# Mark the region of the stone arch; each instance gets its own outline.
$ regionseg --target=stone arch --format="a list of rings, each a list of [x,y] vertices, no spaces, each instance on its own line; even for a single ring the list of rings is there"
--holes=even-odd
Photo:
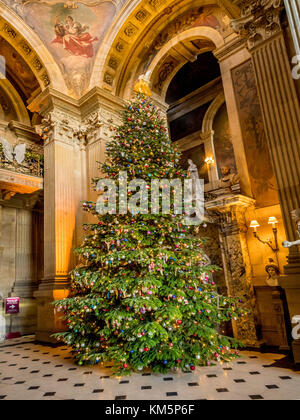
[[[42,90],[46,89],[51,83],[51,87],[64,93],[67,93],[66,85],[60,69],[51,54],[35,32],[16,14],[7,7],[7,6],[0,2],[0,36],[4,38],[21,56],[35,75],[39,83]]]
[[[154,81],[155,72],[157,71],[160,64],[165,60],[172,49],[173,48],[182,43],[190,40],[199,39],[204,39],[212,42],[216,49],[224,45],[224,40],[220,33],[216,30],[212,28],[208,27],[195,27],[197,28],[192,28],[178,35],[172,39],[164,46],[151,63],[149,67],[148,74],[151,83],[155,82]],[[175,75],[180,69],[189,59],[182,59],[173,69],[166,78],[162,89],[160,95],[165,100],[166,93],[169,85],[171,81]],[[138,76],[138,74],[133,82],[134,84]]]
[[[177,0],[135,0],[124,5],[112,25],[104,40],[96,58],[90,82],[90,87],[99,86],[120,97],[128,98],[129,86],[133,86],[137,78],[145,70],[141,68],[145,64],[143,55],[151,43],[168,25],[179,21],[183,23],[178,30],[174,32],[173,38],[192,28],[195,33],[202,29],[202,38],[210,41],[212,45],[211,50],[224,44],[221,28],[193,24],[197,18],[198,9],[205,7],[213,7],[218,9],[217,13],[224,13],[231,17],[231,13],[218,2],[211,2],[211,0],[181,0],[179,7]]]
[[[203,120],[202,129],[202,133],[204,134],[209,133],[212,131],[213,123],[215,117],[217,113],[221,106],[225,103],[225,99],[224,94],[222,91],[213,101],[210,105],[206,112]]]

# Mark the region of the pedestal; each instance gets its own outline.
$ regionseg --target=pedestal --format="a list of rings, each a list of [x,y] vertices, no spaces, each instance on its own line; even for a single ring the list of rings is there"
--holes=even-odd
[[[252,283],[252,273],[246,237],[247,227],[245,221],[245,212],[247,208],[253,206],[256,201],[246,196],[238,194],[226,194],[206,203],[206,210],[219,214],[217,221],[220,229],[224,268],[227,287],[229,295],[243,300],[243,306],[249,313],[242,318],[232,321],[234,337],[241,341],[245,346],[253,348],[260,348],[262,344],[258,339],[256,331],[255,318],[255,301]]]
[[[69,287],[68,278],[60,279],[57,278],[52,281],[43,285],[40,289],[34,293],[37,300],[37,319],[36,340],[41,342],[52,343],[54,344],[58,342],[53,335],[58,332],[65,331],[66,327],[65,322],[63,321],[61,313],[57,312],[53,303],[55,300],[67,298],[69,292],[68,285]],[[62,288],[58,289],[59,282]],[[62,287],[64,283],[65,287]]]
[[[296,315],[300,316],[300,273],[296,273],[280,277],[279,283],[281,287],[285,290],[286,297],[288,305],[289,315],[291,323],[294,316]],[[294,362],[296,363],[300,363],[300,339],[292,341],[292,347]],[[292,330],[287,333],[291,336]]]

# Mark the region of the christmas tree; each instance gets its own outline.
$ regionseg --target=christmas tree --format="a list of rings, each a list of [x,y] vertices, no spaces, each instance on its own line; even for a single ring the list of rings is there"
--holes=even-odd
[[[68,326],[68,332],[56,334],[57,338],[72,346],[76,360],[80,365],[86,363],[94,364],[105,361],[113,362],[114,372],[123,375],[149,368],[156,372],[166,372],[170,369],[194,370],[196,366],[208,365],[220,360],[229,361],[239,353],[235,350],[239,344],[235,339],[221,335],[219,326],[224,322],[244,315],[237,300],[226,296],[219,295],[211,275],[218,268],[208,264],[203,248],[204,239],[196,237],[197,226],[183,223],[183,216],[174,212],[175,200],[170,200],[173,211],[169,214],[160,214],[161,202],[150,202],[148,214],[143,210],[141,202],[151,191],[151,179],[185,179],[188,174],[179,167],[180,151],[171,144],[164,121],[150,99],[138,94],[136,99],[127,105],[123,113],[123,123],[115,132],[114,137],[107,147],[107,159],[101,168],[106,180],[120,181],[119,174],[126,173],[125,184],[137,178],[146,182],[146,188],[141,188],[139,197],[140,211],[124,209],[124,200],[106,214],[100,214],[96,203],[89,202],[83,203],[84,210],[95,215],[95,223],[85,224],[84,229],[88,232],[83,244],[77,251],[82,262],[71,274],[71,289],[69,298],[54,303],[63,312]],[[102,192],[102,204],[108,204],[109,198]],[[128,190],[128,200],[133,199],[136,192]],[[116,195],[125,200],[120,186]],[[95,188],[100,180],[94,179]]]

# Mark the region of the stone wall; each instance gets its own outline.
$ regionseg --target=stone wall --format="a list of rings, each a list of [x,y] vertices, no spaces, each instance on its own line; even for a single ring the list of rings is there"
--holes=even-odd
[[[3,298],[1,302],[1,310],[4,311],[4,299],[10,296],[15,296],[20,297],[20,314],[11,316],[5,316],[6,322],[6,331],[19,332],[22,334],[31,334],[35,332],[36,326],[36,305],[33,293],[36,288],[43,271],[43,214],[42,209],[35,208],[30,208],[28,205],[29,196],[16,194],[11,200],[0,201],[0,294]]]

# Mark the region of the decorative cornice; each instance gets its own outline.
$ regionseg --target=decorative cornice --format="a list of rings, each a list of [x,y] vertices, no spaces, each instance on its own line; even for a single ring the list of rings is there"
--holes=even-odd
[[[81,98],[78,101],[78,106],[80,107],[83,119],[87,118],[87,116],[93,113],[98,111],[100,108],[104,108],[114,113],[119,109],[121,110],[125,103],[124,100],[114,95],[102,88],[98,87],[94,87]]]
[[[36,132],[34,128],[28,125],[15,121],[10,121],[8,124],[8,128],[18,137],[24,139],[25,139],[31,142],[34,141],[38,143],[40,139]]]
[[[223,46],[219,48],[214,50],[213,53],[214,55],[218,60],[220,62],[226,59],[237,52],[242,49],[246,46],[246,39],[239,36],[236,36],[235,38],[229,41]]]
[[[66,113],[71,116],[75,119],[80,119],[81,115],[77,100],[56,90],[52,88],[48,87],[42,92],[32,100],[28,107],[31,112],[36,112],[45,117],[49,112],[51,112],[55,109]]]
[[[255,200],[249,197],[239,194],[228,194],[212,200],[205,203],[205,210],[214,217],[214,222],[219,225],[220,230],[224,236],[234,235],[247,232],[247,227],[245,217],[245,213],[247,209],[253,207],[255,204]]]
[[[283,8],[283,0],[253,0],[249,1],[240,1],[239,5],[241,8],[241,18],[231,21],[231,25],[235,32],[237,32],[242,37],[247,39],[249,49],[253,49],[265,41],[269,39],[281,31],[280,14]]]
[[[223,196],[208,202],[205,205],[206,210],[211,211],[225,212],[230,211],[230,209],[234,206],[235,208],[238,207],[242,210],[243,209],[245,210],[250,207],[254,206],[255,202],[255,200],[247,196],[246,196],[239,194],[228,194],[230,195]]]

